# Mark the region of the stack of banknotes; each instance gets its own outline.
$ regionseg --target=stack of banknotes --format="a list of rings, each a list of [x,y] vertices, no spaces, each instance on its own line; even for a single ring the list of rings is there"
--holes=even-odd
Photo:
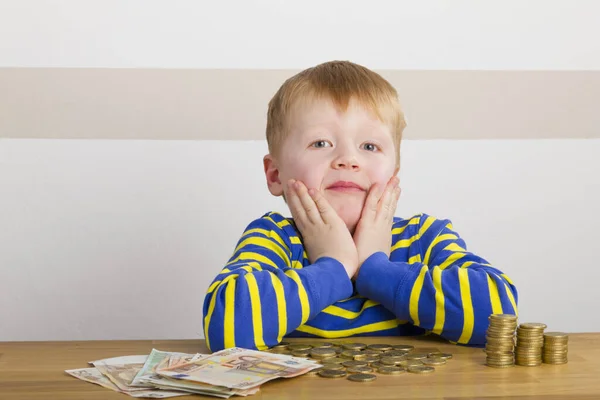
[[[153,349],[149,355],[135,355],[111,358],[88,362],[94,367],[68,370],[64,371],[74,377],[133,397],[154,398],[164,398],[194,394],[199,394],[225,398],[235,395],[246,396],[258,393],[261,384],[276,378],[289,378],[299,376],[322,366],[313,360],[281,354],[263,352],[236,347],[209,354],[190,354],[162,351]]]

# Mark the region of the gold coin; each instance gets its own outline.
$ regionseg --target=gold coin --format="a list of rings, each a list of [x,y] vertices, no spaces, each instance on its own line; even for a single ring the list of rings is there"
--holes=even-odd
[[[409,351],[414,349],[414,346],[405,344],[400,344],[398,345],[392,345],[393,349],[398,350],[405,350]]]
[[[310,353],[311,357],[321,358],[328,357],[334,357],[336,354],[334,350],[326,348],[314,348],[310,350]]]
[[[367,346],[366,344],[362,343],[346,343],[342,345],[343,348],[349,350],[362,350],[366,348]]]
[[[324,369],[320,371],[319,370],[318,375],[325,378],[340,378],[345,376],[348,374],[344,371],[340,370],[328,370]]]
[[[412,366],[408,367],[408,372],[419,374],[422,374],[431,373],[435,371],[435,369],[434,367],[426,366]]]
[[[368,349],[362,350],[363,354],[368,355],[378,355],[382,354],[382,351],[380,351],[372,349],[366,348]]]
[[[382,357],[379,362],[384,365],[399,365],[401,361],[406,361],[406,359],[405,358],[395,357]]]
[[[324,349],[322,348],[327,348],[329,349],[334,347],[335,345],[335,344],[328,342],[322,342],[320,343],[315,343],[311,346],[314,348],[319,348]]]
[[[340,354],[342,358],[343,357],[353,359],[356,355],[360,355],[363,353],[359,350],[345,350]]]
[[[294,343],[296,344],[291,344],[286,347],[291,351],[304,351],[309,350],[313,347],[312,346],[308,344]]]
[[[337,364],[323,363],[323,369],[330,370],[344,370],[345,368],[343,365],[339,364]]]
[[[503,368],[514,367],[515,364],[509,364],[499,365],[495,365],[487,363],[486,365],[493,368]]]
[[[513,314],[491,314],[489,317],[490,320],[502,320],[515,321],[517,320],[517,316]]]
[[[542,330],[547,328],[547,325],[543,323],[521,323],[519,327],[523,329],[527,329]]]
[[[357,366],[353,367],[347,368],[347,372],[350,373],[366,373],[373,372],[373,368],[366,366]]]
[[[447,360],[453,358],[453,355],[449,353],[435,352],[428,354],[428,357],[439,357]]]
[[[325,362],[329,364],[341,364],[344,362],[348,361],[348,359],[347,358],[337,357],[330,357],[332,358],[327,358],[323,360]]]
[[[386,351],[379,354],[380,357],[389,356],[404,356],[407,354],[409,354],[409,351],[405,350],[388,350],[390,351]]]
[[[309,357],[310,355],[310,351],[306,350],[302,350],[298,351],[291,351],[291,355],[297,357]]]
[[[367,350],[368,349],[380,351],[385,351],[392,350],[393,348],[391,345],[387,344],[371,344],[367,346]]]
[[[392,374],[400,374],[406,371],[402,368],[394,366],[383,366],[377,369],[379,373],[391,375]]]
[[[368,366],[368,363],[363,361],[351,360],[353,361],[347,361],[342,363],[343,366],[348,368],[353,367],[364,366]]]
[[[405,361],[400,361],[398,365],[403,366],[401,367],[418,366],[423,365],[422,361],[420,360],[403,360]]]
[[[415,360],[427,358],[428,354],[429,353],[410,353],[405,356],[407,360]]]
[[[376,362],[370,363],[369,366],[371,366],[373,368],[377,369],[383,366],[386,366],[378,361]]]
[[[442,365],[446,364],[447,361],[444,359],[440,357],[428,357],[428,358],[421,360],[424,365],[434,365],[434,366],[438,365]]]
[[[372,381],[376,379],[376,375],[372,374],[364,373],[354,373],[356,374],[348,375],[347,379],[356,382],[368,382]]]
[[[364,357],[359,360],[362,361],[369,363],[376,362],[380,360],[380,357],[378,356],[372,355],[368,355]],[[356,361],[356,358],[355,359]]]
[[[319,367],[319,368],[314,369],[307,372],[306,375],[313,376],[319,375],[317,374],[324,369],[323,367]]]

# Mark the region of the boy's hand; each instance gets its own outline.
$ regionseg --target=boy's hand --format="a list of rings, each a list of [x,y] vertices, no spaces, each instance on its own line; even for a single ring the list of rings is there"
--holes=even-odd
[[[308,190],[301,181],[289,180],[287,187],[286,199],[295,222],[303,237],[304,244],[309,261],[313,263],[320,258],[325,256],[334,258],[343,264],[349,277],[353,276],[358,268],[358,254],[352,236],[344,222],[323,196],[321,192],[315,189]]]
[[[391,229],[395,212],[400,194],[399,179],[394,175],[383,190],[379,185],[373,185],[368,195],[353,237],[358,253],[358,262],[359,268],[368,257],[377,252],[384,252],[389,258],[392,238]],[[358,268],[356,274],[358,274]]]

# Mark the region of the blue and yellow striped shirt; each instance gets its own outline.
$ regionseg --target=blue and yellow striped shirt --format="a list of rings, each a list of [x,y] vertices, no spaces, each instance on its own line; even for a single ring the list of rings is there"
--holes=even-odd
[[[453,342],[472,345],[484,344],[489,315],[501,313],[517,314],[517,290],[509,278],[482,258],[467,251],[465,243],[453,229],[450,220],[441,220],[422,213],[409,219],[394,218],[391,253],[389,259],[383,252],[375,253],[364,262],[354,282],[349,278],[342,264],[333,258],[325,257],[310,263],[293,220],[271,211],[250,223],[245,230],[226,266],[208,288],[203,307],[205,339],[210,350],[215,351],[236,346],[261,350],[276,345],[285,337],[311,337],[334,338],[353,336],[397,336],[433,333]]]

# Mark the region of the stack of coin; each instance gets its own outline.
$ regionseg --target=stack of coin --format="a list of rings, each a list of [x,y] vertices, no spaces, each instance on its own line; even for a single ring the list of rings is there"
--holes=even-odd
[[[542,362],[542,349],[544,342],[544,330],[547,326],[542,323],[521,323],[517,329],[517,340],[515,356],[516,364],[522,366],[539,366]]]
[[[516,315],[508,314],[493,314],[489,316],[489,324],[486,339],[486,346],[485,351],[487,355],[486,361],[486,365],[496,368],[514,367],[514,335],[517,324],[517,319]]]
[[[544,334],[544,341],[542,358],[544,363],[551,364],[566,364],[568,361],[567,357],[568,351],[568,336],[566,333],[556,332],[548,332]]]

